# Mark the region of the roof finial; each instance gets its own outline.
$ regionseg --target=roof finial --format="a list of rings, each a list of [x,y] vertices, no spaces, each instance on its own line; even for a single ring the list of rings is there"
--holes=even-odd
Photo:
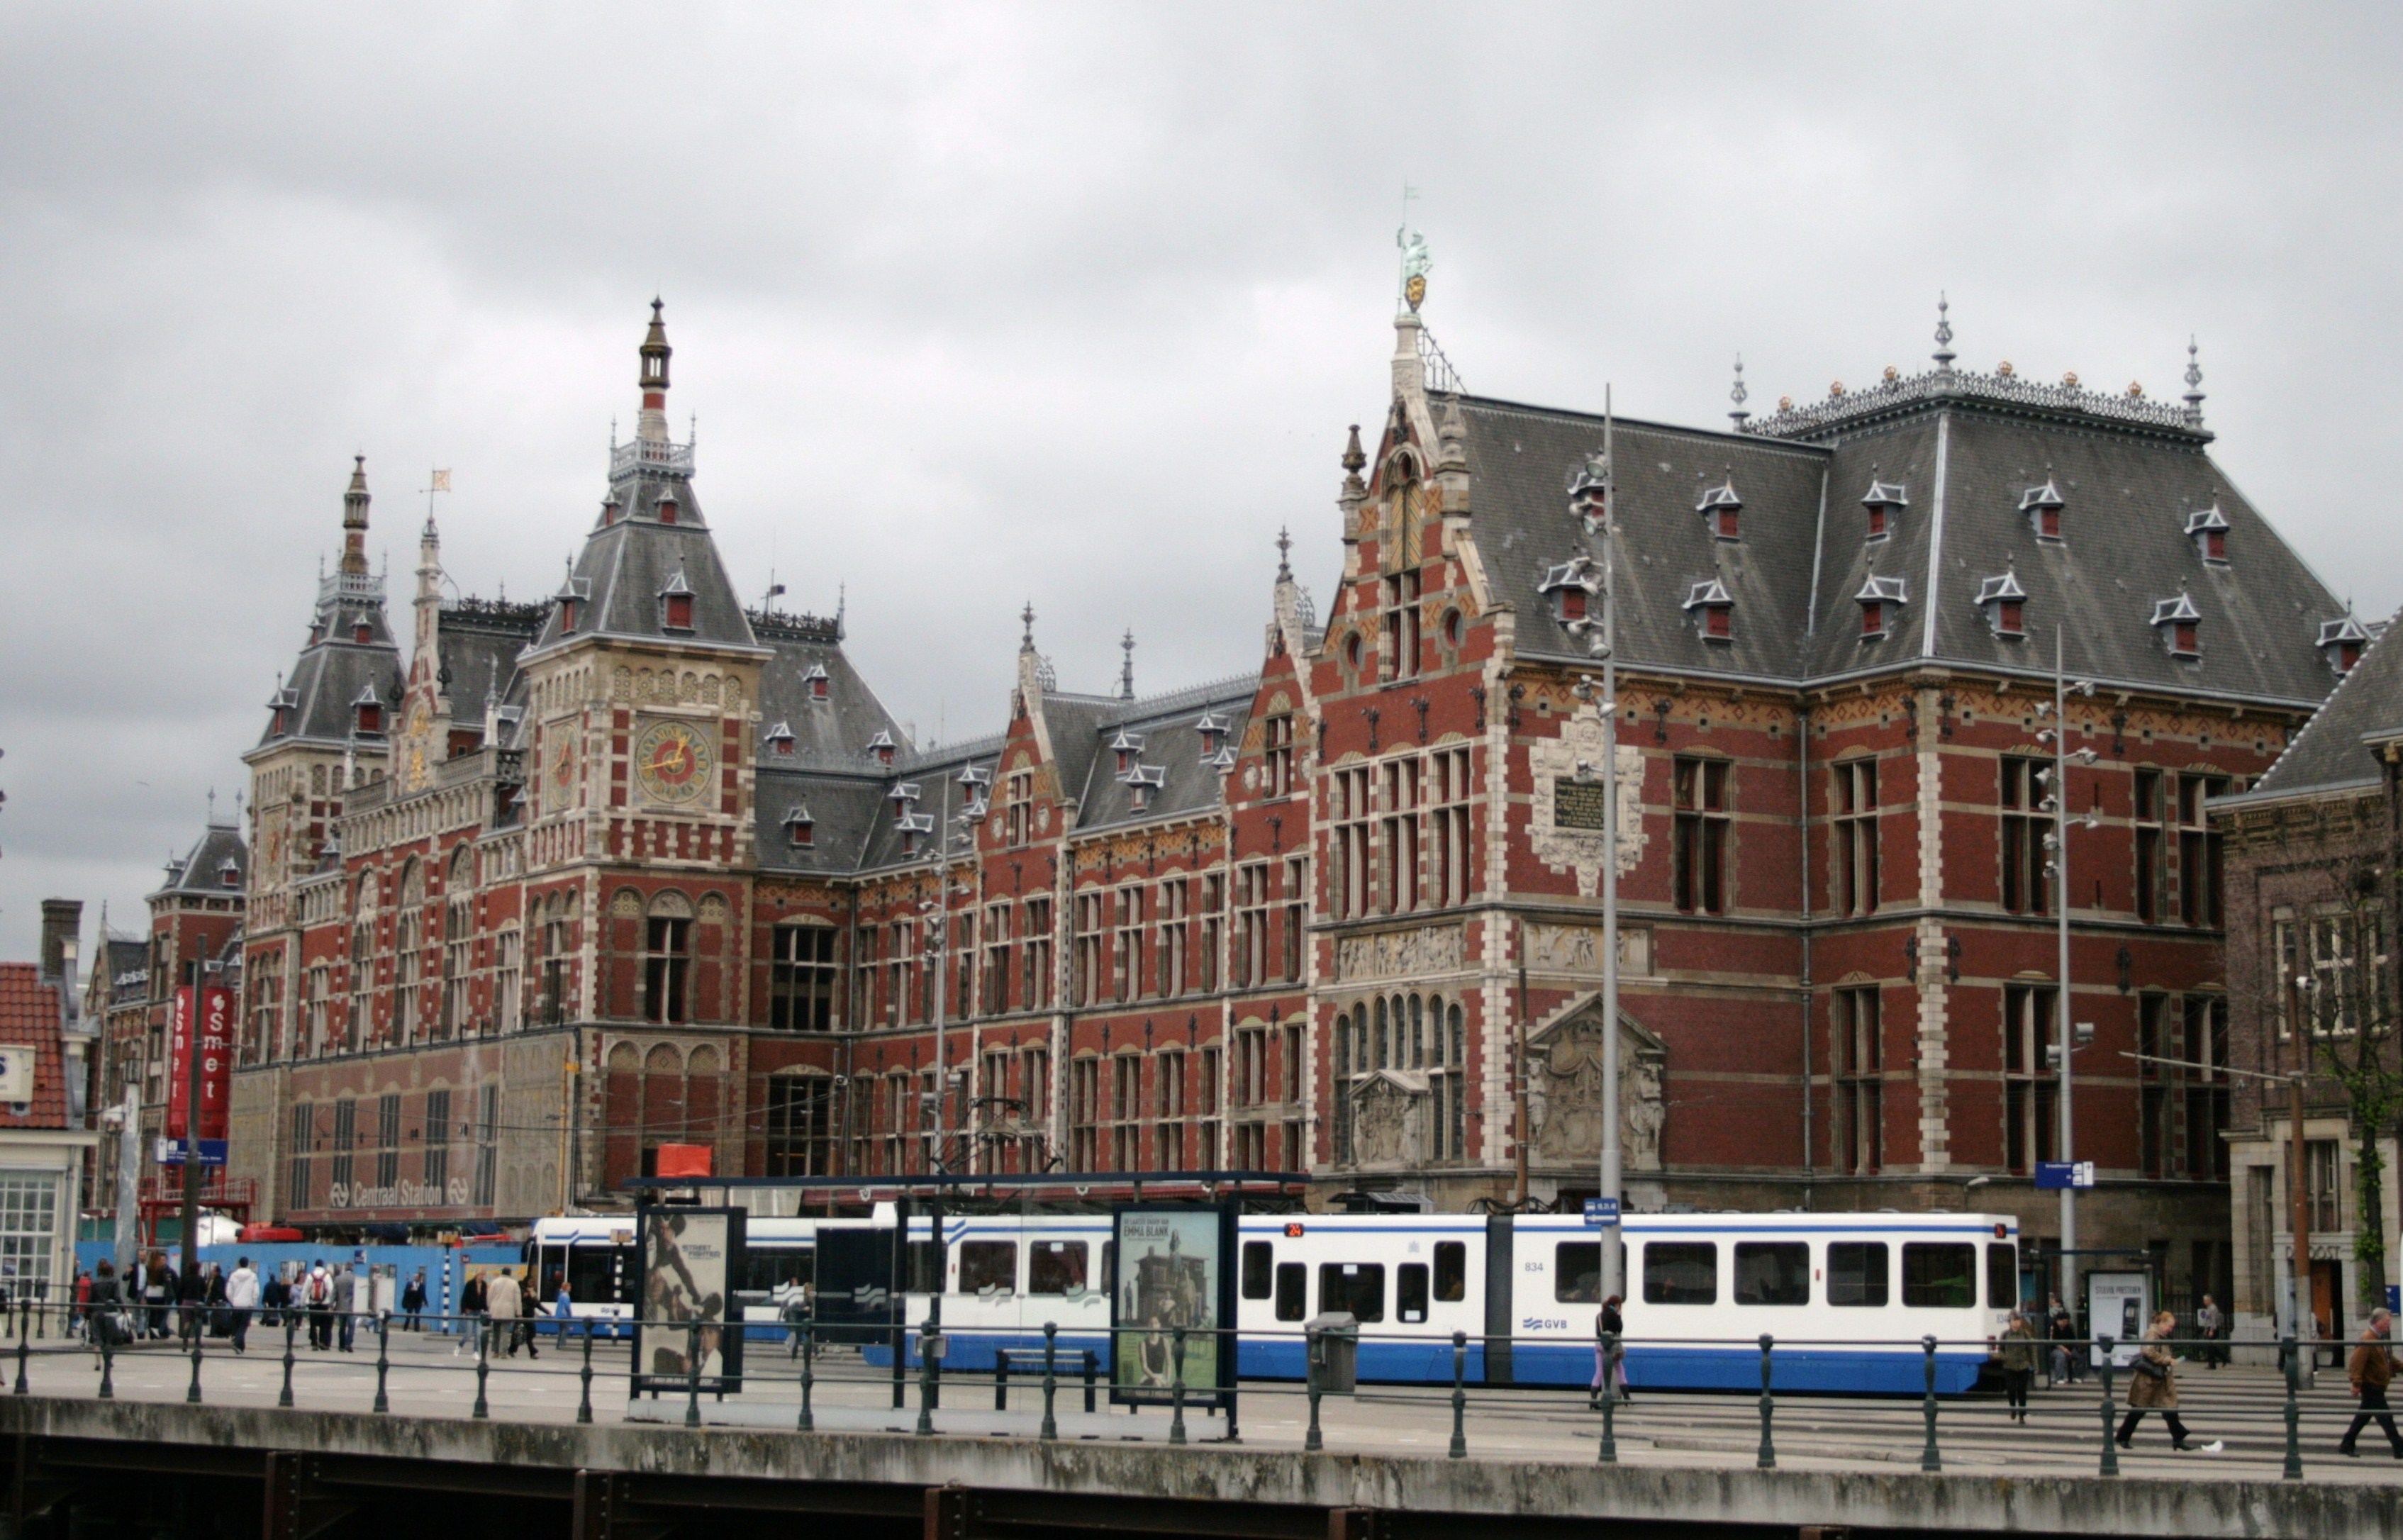
[[[1280,581],[1290,580],[1289,552],[1293,543],[1289,534],[1289,528],[1281,527],[1280,534],[1275,543],[1280,553],[1280,560],[1277,576]]]
[[[1132,654],[1136,644],[1130,628],[1122,637],[1121,645],[1123,656],[1122,671],[1119,685],[1119,698],[1131,701],[1135,698],[1132,664]]]
[[[656,297],[652,302],[653,315],[646,338],[639,350],[641,364],[639,384],[643,396],[637,433],[638,439],[663,444],[669,439],[664,411],[666,394],[670,387],[670,359],[673,352],[666,339],[662,316],[663,301]]]
[[[364,457],[362,453],[354,457],[354,467],[343,498],[344,548],[339,570],[344,575],[365,576],[368,571],[365,545],[368,523],[370,499],[364,473]]]
[[[2183,398],[2186,404],[2185,422],[2190,427],[2201,427],[2202,421],[2202,405],[2206,396],[2201,388],[2202,375],[2198,359],[2198,345],[2195,338],[2190,334],[2188,353],[2189,360],[2184,374],[2184,380],[2188,387]]]
[[[1024,605],[1021,617],[1023,628],[1021,651],[1032,652],[1034,648],[1032,631],[1035,617],[1035,612],[1030,599]]]
[[[1749,394],[1743,379],[1743,368],[1740,353],[1734,359],[1734,382],[1729,394],[1733,408],[1729,414],[1736,429],[1742,432],[1750,415],[1745,406]]]
[[[1949,321],[1949,298],[1943,291],[1939,291],[1939,320],[1934,335],[1938,347],[1932,356],[1940,373],[1951,374],[1955,355],[1952,348],[1953,335]]]

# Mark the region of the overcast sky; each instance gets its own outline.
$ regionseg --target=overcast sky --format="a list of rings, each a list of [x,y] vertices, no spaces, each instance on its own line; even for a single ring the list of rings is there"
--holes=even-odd
[[[228,813],[277,673],[297,652],[353,453],[367,454],[381,551],[405,605],[429,466],[451,467],[444,561],[464,592],[547,593],[597,507],[612,417],[632,431],[635,351],[654,292],[668,301],[677,425],[699,414],[699,495],[746,596],[778,576],[792,608],[829,611],[846,587],[852,653],[921,741],[997,729],[1025,601],[1065,688],[1107,688],[1129,626],[1146,691],[1253,667],[1282,524],[1322,603],[1338,559],[1334,501],[1345,425],[1382,412],[1403,183],[1436,258],[1425,318],[1472,390],[1572,407],[1715,425],[1739,350],[1758,408],[1925,361],[1938,290],[1949,291],[1963,365],[2175,394],[2188,333],[2199,335],[2219,462],[2340,592],[2382,614],[2403,597],[2397,20],[2396,7],[1669,6],[797,7],[42,6],[0,7],[1,443],[14,488],[0,514],[0,958],[33,956],[40,896],[70,895],[134,925],[164,856],[197,837],[212,785]]]

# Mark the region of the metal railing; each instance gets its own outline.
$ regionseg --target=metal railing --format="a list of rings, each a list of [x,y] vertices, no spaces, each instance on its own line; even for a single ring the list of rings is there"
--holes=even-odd
[[[1323,1401],[1353,1390],[1354,1357],[1362,1347],[1409,1347],[1448,1359],[1449,1382],[1365,1380],[1368,1394],[1449,1410],[1448,1457],[1467,1458],[1470,1409],[1498,1420],[1540,1418],[1557,1430],[1562,1385],[1489,1384],[1470,1368],[1470,1348],[1488,1344],[1465,1332],[1360,1329],[1234,1332],[1188,1325],[1118,1326],[1114,1341],[1138,1353],[1152,1380],[1125,1384],[1090,1328],[1063,1342],[1061,1325],[1003,1329],[821,1322],[805,1312],[771,1321],[643,1320],[604,1317],[349,1314],[301,1308],[261,1313],[257,1327],[281,1353],[278,1408],[391,1413],[395,1339],[412,1323],[460,1335],[452,1357],[473,1353],[465,1365],[412,1353],[399,1367],[472,1376],[471,1420],[491,1420],[493,1376],[574,1378],[576,1423],[593,1422],[595,1386],[623,1379],[630,1410],[644,1397],[683,1396],[683,1426],[702,1427],[701,1398],[785,1384],[798,1393],[793,1432],[821,1432],[820,1389],[831,1383],[893,1388],[892,1410],[903,1409],[904,1372],[915,1367],[918,1436],[938,1436],[943,1380],[991,1372],[993,1413],[1010,1414],[1012,1389],[1039,1392],[1040,1419],[994,1428],[962,1408],[957,1414],[979,1435],[1060,1439],[1063,1386],[1096,1417],[1104,1385],[1114,1404],[1167,1412],[1166,1443],[1188,1443],[1188,1410],[1198,1404],[1225,1420],[1218,1442],[1241,1443],[1237,1413],[1242,1396],[1296,1396],[1307,1407],[1302,1449],[1324,1450]],[[1599,1463],[1617,1464],[1627,1386],[1646,1390],[1643,1354],[1663,1352],[1757,1355],[1756,1468],[1776,1470],[1779,1403],[1849,1418],[1850,1454],[1867,1459],[1859,1436],[1896,1433],[1892,1412],[1910,1401],[1778,1388],[1781,1367],[1803,1369],[1811,1353],[1872,1352],[1917,1360],[1917,1466],[1928,1474],[1944,1471],[1947,1430],[1991,1410],[1994,1398],[1981,1392],[1939,1395],[1940,1367],[1993,1353],[1994,1339],[1735,1339],[1604,1336],[1590,1344],[1595,1366],[1586,1402]],[[250,1325],[224,1306],[64,1305],[28,1296],[14,1302],[14,1395],[30,1395],[35,1360],[90,1354],[97,1399],[119,1398],[118,1367],[188,1359],[165,1377],[150,1375],[148,1390],[200,1404],[207,1397],[206,1366],[244,1344]],[[2238,1425],[2214,1430],[2278,1461],[2284,1480],[2305,1478],[2299,1360],[2291,1336],[2280,1341],[2280,1384],[2267,1396],[2254,1379],[2236,1380]],[[2142,1407],[2119,1394],[2123,1345],[2106,1338],[2077,1346],[2094,1354],[2095,1474],[2114,1478]],[[1301,1348],[1299,1382],[1218,1374],[1224,1354],[1282,1343]],[[373,1393],[358,1373],[301,1375],[303,1333],[316,1353],[373,1339]],[[945,1369],[961,1341],[989,1346],[991,1369]],[[2176,1354],[2215,1354],[2228,1345],[2219,1339],[2146,1339]],[[618,1348],[637,1328],[652,1371]],[[544,1341],[564,1351],[561,1367],[535,1367]],[[725,1348],[739,1332],[742,1362],[730,1374]],[[1212,1367],[1206,1385],[1188,1371],[1202,1361]],[[513,1361],[521,1345],[534,1350],[523,1368]],[[2212,1414],[2226,1424],[2232,1409],[2215,1403]],[[1806,1448],[1813,1459],[1846,1457]],[[1910,1458],[1899,1448],[1874,1457]]]

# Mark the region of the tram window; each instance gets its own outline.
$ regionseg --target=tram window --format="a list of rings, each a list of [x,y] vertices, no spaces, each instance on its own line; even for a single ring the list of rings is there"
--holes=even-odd
[[[1427,1319],[1429,1277],[1427,1265],[1412,1263],[1399,1266],[1396,1278],[1396,1317],[1399,1322],[1407,1324],[1424,1323]]]
[[[1248,1299],[1267,1298],[1271,1295],[1273,1245],[1266,1242],[1250,1242],[1243,1244],[1242,1262],[1242,1297]]]
[[[908,1264],[910,1292],[927,1293],[939,1288],[944,1270],[945,1248],[937,1242],[913,1240],[909,1242]]]
[[[1033,1295],[1076,1296],[1086,1293],[1088,1249],[1085,1242],[1032,1241],[1029,1266],[1029,1293]]]
[[[1554,1286],[1556,1301],[1571,1303],[1599,1303],[1601,1261],[1599,1242],[1561,1242],[1555,1246]]]
[[[627,1303],[624,1292],[618,1284],[617,1253],[621,1249],[604,1245],[575,1245],[567,1249],[567,1271],[572,1298],[576,1304]]]
[[[1833,1306],[1884,1307],[1890,1300],[1889,1248],[1885,1242],[1830,1242],[1827,1250],[1827,1302]]]
[[[772,1291],[795,1283],[805,1283],[813,1282],[813,1253],[809,1248],[748,1248],[746,1255],[747,1288],[759,1291]]]
[[[1808,1305],[1812,1297],[1808,1242],[1738,1242],[1734,1248],[1734,1299],[1738,1305]]]
[[[1306,1303],[1307,1268],[1302,1263],[1285,1263],[1276,1267],[1274,1317],[1281,1322],[1300,1322],[1307,1314]]]
[[[1646,1302],[1657,1304],[1715,1304],[1716,1299],[1716,1246],[1715,1242],[1654,1242],[1645,1245],[1644,1285]]]
[[[1466,1273],[1465,1243],[1458,1242],[1438,1242],[1434,1248],[1434,1294],[1437,1300],[1442,1302],[1459,1302],[1465,1298],[1465,1283]]]
[[[2015,1245],[2006,1242],[1990,1242],[1987,1246],[1987,1305],[1990,1310],[2004,1311],[2016,1310],[2020,1307],[2018,1265]]]
[[[1382,1264],[1329,1263],[1321,1265],[1319,1275],[1319,1308],[1321,1312],[1348,1311],[1363,1324],[1381,1322],[1384,1317],[1384,1268]]]
[[[1907,1307],[1950,1309],[1974,1308],[1977,1303],[1976,1248],[1970,1244],[1915,1242],[1903,1245],[1903,1302]]]
[[[993,1294],[1008,1296],[1016,1292],[1017,1246],[1014,1242],[964,1242],[960,1247],[960,1281],[958,1292],[965,1295]]]

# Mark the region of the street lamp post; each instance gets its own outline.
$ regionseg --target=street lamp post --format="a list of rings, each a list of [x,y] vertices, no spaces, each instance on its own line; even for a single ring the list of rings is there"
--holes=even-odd
[[[1623,1195],[1619,1132],[1620,1035],[1618,1029],[1619,938],[1618,907],[1618,840],[1617,825],[1616,725],[1618,713],[1613,605],[1615,554],[1615,421],[1606,386],[1604,437],[1599,465],[1590,460],[1570,479],[1570,499],[1587,534],[1589,560],[1599,538],[1599,620],[1583,623],[1590,653],[1603,664],[1599,691],[1590,677],[1581,679],[1575,693],[1596,707],[1602,729],[1603,858],[1599,881],[1603,927],[1603,1036],[1599,1196],[1616,1210]],[[1600,1292],[1604,1298],[1624,1294],[1617,1231],[1607,1228],[1600,1239]],[[1578,766],[1578,780],[1585,779],[1585,766]]]
[[[2049,867],[2054,881],[2058,952],[2057,1016],[2059,1065],[2058,1159],[2074,1164],[2073,1053],[2076,1046],[2072,990],[2068,831],[2071,824],[2067,773],[2072,761],[2090,766],[2098,756],[2091,749],[2070,750],[2066,701],[2071,689],[2090,698],[2095,687],[2091,680],[2070,684],[2063,670],[2063,633],[2057,624],[2052,726],[2048,729],[2055,754],[2049,793],[2055,830],[2047,839]],[[2077,1245],[2075,1182],[2061,1188],[2061,1289],[2064,1303],[2075,1307],[2075,1256]],[[2078,824],[2089,830],[2099,826],[2100,819],[2090,811]]]

